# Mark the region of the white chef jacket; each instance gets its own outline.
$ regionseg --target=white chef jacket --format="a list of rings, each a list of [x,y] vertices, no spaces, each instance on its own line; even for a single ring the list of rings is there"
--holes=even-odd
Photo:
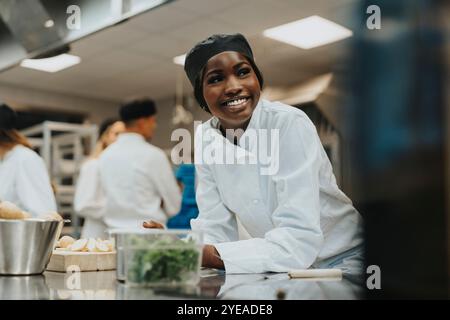
[[[134,133],[121,133],[116,141],[104,150],[100,157],[100,179],[106,198],[106,205],[104,220],[109,228],[141,228],[144,220],[153,220],[165,224],[168,218],[179,212],[181,204],[181,194],[167,157],[162,150],[146,142],[142,135]]]
[[[235,145],[222,136],[218,128],[218,119],[213,118],[197,128],[195,140],[196,164],[199,184],[196,195],[199,209],[199,217],[190,221],[192,229],[203,231],[205,243],[214,244],[222,259],[227,273],[285,272],[294,269],[301,269],[313,267],[323,260],[360,246],[362,242],[362,223],[360,215],[353,206],[351,201],[337,186],[330,162],[319,139],[316,129],[305,113],[298,109],[280,103],[260,99],[244,134]],[[269,150],[261,150],[265,145],[247,138],[253,129],[266,129],[269,136],[272,128],[278,130],[279,139],[273,139],[279,150],[279,157],[273,156],[269,165],[279,169],[269,174],[260,174],[267,159],[261,161],[261,154],[271,154]],[[220,164],[207,162],[204,155],[207,150],[212,154],[234,155],[236,162],[245,158],[256,160],[253,165],[249,160],[244,164]],[[238,240],[236,216],[252,238],[245,240]]]
[[[77,213],[85,218],[81,236],[84,238],[105,238],[107,229],[106,225],[103,221],[103,216],[106,204],[106,202],[100,181],[99,164],[99,159],[89,159],[82,165],[78,179],[74,199],[74,208]]]
[[[36,217],[56,211],[56,203],[47,170],[44,162],[40,156],[32,150],[22,145],[17,145],[8,151],[0,162],[0,200],[12,202],[25,211]]]

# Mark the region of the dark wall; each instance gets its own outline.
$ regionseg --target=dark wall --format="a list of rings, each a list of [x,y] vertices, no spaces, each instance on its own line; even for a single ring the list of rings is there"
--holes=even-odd
[[[448,298],[447,213],[446,200],[448,193],[445,182],[447,163],[444,156],[446,136],[444,89],[445,81],[445,65],[443,57],[444,41],[444,30],[438,19],[439,2],[406,0],[400,1],[383,0],[379,1],[364,1],[360,13],[371,4],[379,4],[382,14],[382,30],[369,30],[365,25],[365,18],[361,19],[355,38],[352,63],[352,91],[355,97],[351,104],[351,131],[356,143],[352,146],[353,166],[356,173],[354,199],[365,220],[366,252],[366,265],[379,265],[381,272],[381,290],[367,290],[368,298]]]

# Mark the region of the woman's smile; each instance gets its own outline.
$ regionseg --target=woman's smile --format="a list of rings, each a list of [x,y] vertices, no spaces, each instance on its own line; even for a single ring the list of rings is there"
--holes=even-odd
[[[232,98],[225,101],[221,103],[221,106],[230,112],[235,113],[239,112],[243,110],[248,107],[248,105],[251,101],[251,97],[235,97],[237,98]]]

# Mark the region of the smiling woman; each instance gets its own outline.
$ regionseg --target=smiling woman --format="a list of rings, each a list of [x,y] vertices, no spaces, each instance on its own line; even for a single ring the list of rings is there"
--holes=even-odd
[[[227,273],[287,272],[295,269],[318,268],[341,268],[344,272],[360,274],[362,265],[362,220],[351,201],[337,186],[330,162],[320,142],[316,129],[305,113],[293,107],[260,99],[263,77],[253,60],[252,51],[246,39],[241,34],[229,35],[214,35],[196,45],[186,56],[185,70],[193,87],[196,98],[201,107],[214,117],[197,128],[195,140],[196,164],[198,183],[196,196],[199,209],[199,217],[191,221],[192,230],[203,230],[206,245],[203,251],[203,267],[225,268]],[[207,151],[236,158],[233,162],[199,163],[198,155]],[[245,228],[251,239],[239,239],[238,224]],[[272,153],[268,164],[266,156],[272,149],[278,152]],[[265,164],[277,170],[263,171]],[[242,132],[229,137],[229,131]],[[265,141],[255,141],[254,136]],[[242,161],[245,157],[251,161]]]

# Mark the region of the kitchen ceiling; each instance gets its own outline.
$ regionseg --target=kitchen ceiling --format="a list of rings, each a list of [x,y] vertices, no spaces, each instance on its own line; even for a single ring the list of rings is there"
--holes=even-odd
[[[191,90],[182,68],[172,62],[173,57],[184,53],[192,47],[195,43],[213,33],[243,33],[249,40],[254,50],[256,61],[263,73],[268,86],[292,86],[332,70],[333,64],[345,50],[348,40],[309,50],[304,50],[266,38],[261,34],[265,29],[313,15],[318,15],[351,28],[348,18],[358,0],[228,0],[177,0],[135,17],[123,23],[103,30],[71,44],[72,49],[70,53],[80,56],[82,60],[80,64],[54,74],[27,69],[17,66],[0,73],[0,83],[21,87],[117,102],[130,97],[145,95],[160,99],[174,96],[177,79],[183,79],[184,90]]]

